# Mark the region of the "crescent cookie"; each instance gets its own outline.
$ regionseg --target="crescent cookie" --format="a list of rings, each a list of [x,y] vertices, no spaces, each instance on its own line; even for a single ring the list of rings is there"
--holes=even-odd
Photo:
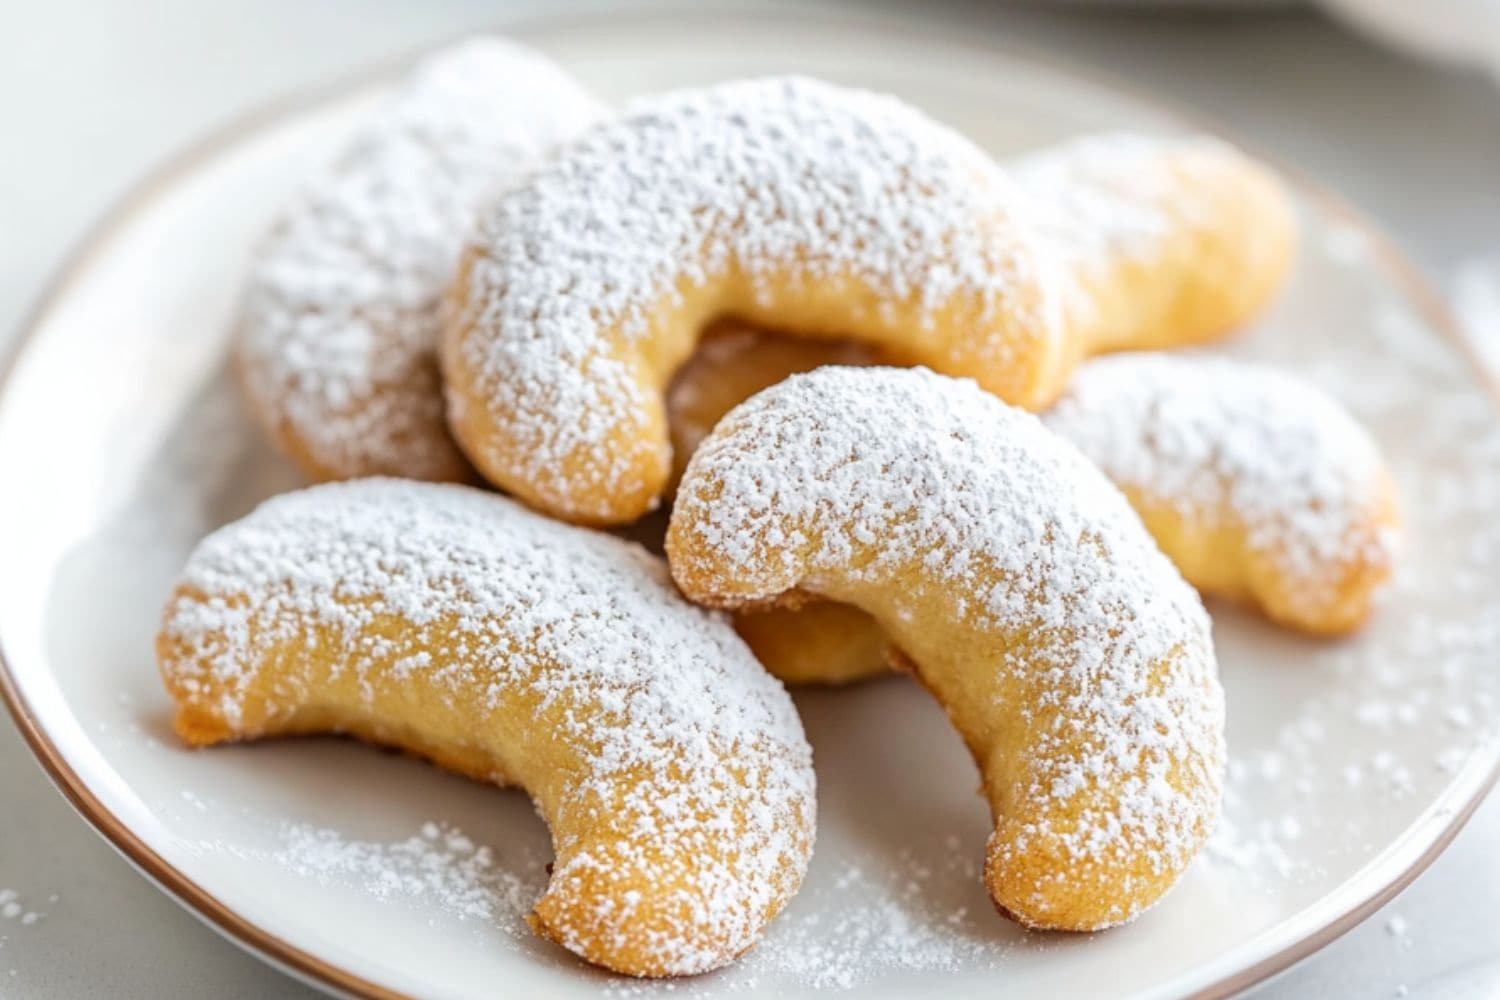
[[[1253,317],[1280,289],[1294,256],[1297,233],[1295,212],[1279,178],[1268,168],[1221,141],[1203,134],[1153,135],[1120,132],[1089,135],[1010,161],[1007,165],[1039,224],[1035,235],[1059,267],[1069,325],[1091,352],[1173,346],[1217,339]],[[846,341],[796,339],[728,324],[712,332],[674,378],[668,402],[676,481],[695,447],[724,413],[754,393],[792,374],[831,364],[872,364],[879,356],[870,346]]]
[[[786,603],[771,606],[739,608],[732,615],[733,626],[765,669],[787,684],[841,685],[891,673],[904,665],[874,617],[856,607],[828,600],[809,599],[800,594]]]
[[[1205,135],[1103,133],[1083,137],[1009,162],[1013,177],[1035,211],[1038,238],[1059,267],[1069,328],[1092,350],[1174,345],[1218,338],[1253,317],[1280,289],[1294,256],[1297,233],[1295,210],[1275,172],[1221,141]],[[879,356],[867,346],[838,341],[799,340],[738,329],[708,339],[679,372],[668,398],[676,482],[698,442],[726,412],[751,394],[792,374],[831,364],[871,364]],[[735,615],[736,627],[771,672],[791,683],[839,683],[885,673],[889,667],[877,625],[853,608],[831,609],[817,601],[798,608],[755,609]],[[1193,583],[1204,586],[1192,567],[1180,566]]]
[[[1048,427],[1080,447],[1128,497],[1161,548],[1201,592],[1254,602],[1273,621],[1312,633],[1343,633],[1366,622],[1374,595],[1391,577],[1399,530],[1396,490],[1371,436],[1336,402],[1302,379],[1261,366],[1223,359],[1128,354],[1097,360],[1081,368],[1067,395],[1043,418]]]
[[[165,612],[156,647],[162,678],[176,705],[176,730],[192,746],[289,734],[337,732],[408,750],[468,776],[526,789],[550,827],[556,856],[549,884],[529,919],[536,932],[595,964],[635,976],[686,975],[720,967],[748,948],[799,887],[814,837],[814,780],[809,749],[791,701],[722,620],[679,597],[662,562],[632,543],[545,520],[506,499],[465,487],[368,478],[285,494],[205,539],[193,553]]]
[[[599,117],[601,107],[564,71],[539,53],[496,37],[465,42],[428,58],[357,134],[338,160],[311,183],[260,247],[251,272],[234,347],[251,408],[272,438],[310,477],[320,480],[384,474],[431,480],[464,480],[474,474],[448,433],[436,357],[442,298],[477,210],[533,167],[554,145]]]
[[[1027,196],[1040,240],[1056,266],[1070,341],[1092,353],[1172,347],[1218,339],[1263,310],[1283,284],[1296,255],[1298,228],[1294,205],[1276,172],[1224,142],[1204,134],[1165,135],[1119,132],[1092,134],[1013,160],[1009,165],[1017,185]]]
[[[872,349],[853,342],[784,337],[727,324],[710,332],[676,376],[667,397],[673,463],[672,486],[679,482],[690,457],[723,415],[743,400],[793,374],[829,365],[857,365],[877,363]],[[890,671],[889,642],[871,617],[854,607],[827,601],[811,600],[804,604],[741,610],[731,616],[735,628],[761,663],[786,683],[846,684]]]
[[[1366,623],[1377,596],[1393,574],[1401,533],[1397,493],[1389,471],[1371,437],[1339,404],[1306,380],[1256,364],[1202,357],[1123,353],[1081,366],[1068,393],[1041,418],[1050,429],[1073,442],[1123,491],[1162,550],[1202,594],[1252,603],[1276,623],[1313,634],[1340,634]],[[736,614],[735,626],[767,669],[788,683],[844,683],[888,672],[878,623],[854,609],[812,603],[796,608],[753,609]]]
[[[976,377],[1001,396],[1035,406],[1061,390],[1062,346],[1056,304],[1019,214],[1017,194],[987,156],[967,140],[893,99],[802,78],[768,78],[674,93],[648,100],[589,131],[487,213],[460,267],[441,352],[452,428],[462,448],[488,480],[544,512],[579,523],[611,524],[631,521],[656,506],[672,471],[663,393],[709,321],[724,314],[803,336],[843,336],[900,350],[902,359]]]
[[[985,883],[998,908],[1027,926],[1091,931],[1128,921],[1162,897],[1200,849],[1219,811],[1224,767],[1224,709],[1206,615],[1196,595],[1156,547],[1121,494],[1076,449],[972,383],[917,369],[828,367],[781,382],[733,410],[694,455],[679,490],[666,541],[674,579],[690,599],[727,609],[767,605],[804,593],[853,605],[873,616],[940,703],[974,755],[996,823],[987,850]]]

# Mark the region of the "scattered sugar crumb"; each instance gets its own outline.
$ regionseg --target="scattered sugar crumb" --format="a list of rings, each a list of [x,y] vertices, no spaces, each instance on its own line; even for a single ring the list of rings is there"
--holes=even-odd
[[[1460,747],[1451,747],[1443,750],[1434,758],[1434,766],[1440,771],[1447,774],[1455,774],[1460,770],[1470,757],[1470,750]]]
[[[1371,247],[1369,235],[1361,227],[1330,221],[1324,235],[1323,247],[1330,257],[1341,264],[1358,266],[1364,264],[1370,256]]]
[[[1235,818],[1227,807],[1205,847],[1204,860],[1215,867],[1237,871],[1251,885],[1263,884],[1270,876],[1286,880],[1299,871],[1299,865],[1288,852],[1285,845],[1290,840],[1300,836],[1300,828],[1293,828],[1293,837],[1287,838],[1286,816],[1280,822]]]
[[[31,926],[36,924],[44,917],[43,913],[26,906],[18,891],[10,888],[0,888],[0,919],[8,921],[14,921],[24,926]],[[55,901],[55,895],[49,899]]]

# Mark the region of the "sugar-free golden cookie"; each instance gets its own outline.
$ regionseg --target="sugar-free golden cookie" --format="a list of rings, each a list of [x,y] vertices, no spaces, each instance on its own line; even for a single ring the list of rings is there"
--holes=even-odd
[[[1262,366],[1222,359],[1128,353],[1083,365],[1065,397],[1043,418],[1048,427],[1077,445],[1126,494],[1161,548],[1201,592],[1255,603],[1274,621],[1312,633],[1342,633],[1367,620],[1373,596],[1391,575],[1399,522],[1394,484],[1372,439],[1335,401],[1304,380]]]
[[[809,751],[791,701],[723,621],[681,599],[660,560],[632,543],[546,520],[503,498],[462,486],[369,478],[281,495],[203,541],[194,552],[166,609],[156,646],[162,677],[177,707],[177,733],[194,746],[288,734],[337,732],[401,748],[474,778],[526,789],[550,827],[556,856],[550,882],[529,919],[536,932],[595,964],[636,976],[685,975],[719,967],[747,949],[797,889],[808,862],[814,831],[814,782]]]
[[[1223,706],[1206,616],[1197,596],[1155,545],[1124,498],[1076,449],[974,384],[919,369],[825,367],[765,390],[726,415],[693,456],[678,492],[666,542],[674,580],[693,600],[730,609],[768,605],[805,593],[853,605],[872,615],[942,706],[974,756],[996,823],[987,850],[985,883],[998,908],[1030,927],[1091,931],[1130,920],[1165,894],[1203,844],[1219,809],[1224,758]]]
[[[799,335],[838,336],[900,348],[902,359],[973,376],[1005,398],[1036,405],[1056,395],[1066,350],[1042,264],[1022,223],[1017,193],[985,154],[964,139],[893,99],[802,78],[773,78],[732,83],[652,98],[586,133],[488,212],[459,270],[442,355],[453,433],[487,479],[544,512],[573,521],[604,524],[631,521],[657,504],[672,471],[663,393],[709,321],[724,314]]]
[[[600,107],[567,73],[537,52],[497,38],[478,38],[440,52],[422,63],[394,96],[376,111],[333,165],[316,178],[288,209],[255,257],[234,347],[252,409],[275,441],[310,477],[321,480],[383,474],[433,480],[464,480],[474,474],[448,433],[436,358],[441,300],[478,209],[537,163],[553,146],[599,116]]]

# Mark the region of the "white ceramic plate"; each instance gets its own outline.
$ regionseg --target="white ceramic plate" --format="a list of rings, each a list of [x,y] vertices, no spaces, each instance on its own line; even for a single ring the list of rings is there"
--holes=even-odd
[[[274,211],[366,108],[379,82],[243,126],[168,170],[131,200],[59,280],[14,361],[0,404],[0,636],[8,663],[1,686],[36,752],[83,814],[155,880],[233,938],[321,985],[364,994],[582,996],[621,991],[693,996],[752,991],[797,995],[856,988],[870,995],[1012,996],[1224,993],[1271,973],[1345,929],[1428,863],[1483,794],[1497,757],[1484,720],[1491,714],[1500,586],[1500,433],[1477,372],[1382,243],[1324,197],[1301,194],[1306,249],[1289,293],[1269,317],[1224,349],[1298,370],[1344,399],[1371,427],[1394,463],[1412,534],[1400,580],[1372,628],[1351,641],[1324,644],[1275,631],[1232,609],[1213,609],[1229,704],[1232,769],[1226,820],[1211,848],[1163,904],[1130,927],[1090,937],[1026,934],[993,913],[977,878],[988,821],[970,761],[938,711],[914,685],[896,678],[845,691],[799,693],[820,776],[820,838],[806,886],[757,951],[729,970],[673,986],[615,980],[530,937],[518,920],[546,876],[547,836],[523,796],[455,779],[419,762],[336,741],[296,741],[192,753],[174,743],[150,648],[159,608],[188,550],[200,536],[299,480],[250,427],[226,369],[226,341],[249,248]],[[609,97],[742,75],[796,70],[901,94],[1003,155],[1097,127],[1182,128],[1181,120],[1154,105],[1026,57],[957,40],[841,22],[681,14],[536,25],[523,32]]]

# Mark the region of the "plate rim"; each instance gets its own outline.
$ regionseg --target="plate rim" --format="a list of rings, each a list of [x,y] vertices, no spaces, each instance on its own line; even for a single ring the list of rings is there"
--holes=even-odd
[[[600,22],[642,24],[658,19],[690,17],[700,21],[751,16],[737,6],[700,7],[676,0],[625,10],[536,13],[454,33],[325,81],[258,104],[225,120],[163,157],[115,196],[106,209],[75,238],[21,316],[0,358],[0,394],[7,392],[25,351],[96,257],[123,230],[177,184],[218,155],[289,118],[388,79],[429,52],[468,36],[494,32],[518,38]],[[1301,197],[1366,238],[1376,265],[1426,321],[1460,354],[1486,395],[1500,407],[1500,376],[1488,370],[1431,281],[1376,220],[1332,189],[1244,140],[1211,116],[1128,79],[1040,47],[1005,39],[985,38],[899,16],[827,9],[813,11],[779,3],[754,15],[809,25],[890,31],[1034,66],[1114,91],[1180,125],[1222,136],[1274,166]],[[33,757],[76,813],[146,879],[227,940],[269,964],[322,991],[377,1000],[412,1000],[409,996],[314,955],[237,912],[160,855],[103,804],[50,737],[23,696],[0,637],[0,698]],[[1305,934],[1186,995],[1198,998],[1228,997],[1279,974],[1344,935],[1405,889],[1441,855],[1500,779],[1500,746],[1494,747],[1467,796],[1453,807],[1417,857],[1396,872],[1357,871],[1341,888],[1372,881],[1361,897]]]

